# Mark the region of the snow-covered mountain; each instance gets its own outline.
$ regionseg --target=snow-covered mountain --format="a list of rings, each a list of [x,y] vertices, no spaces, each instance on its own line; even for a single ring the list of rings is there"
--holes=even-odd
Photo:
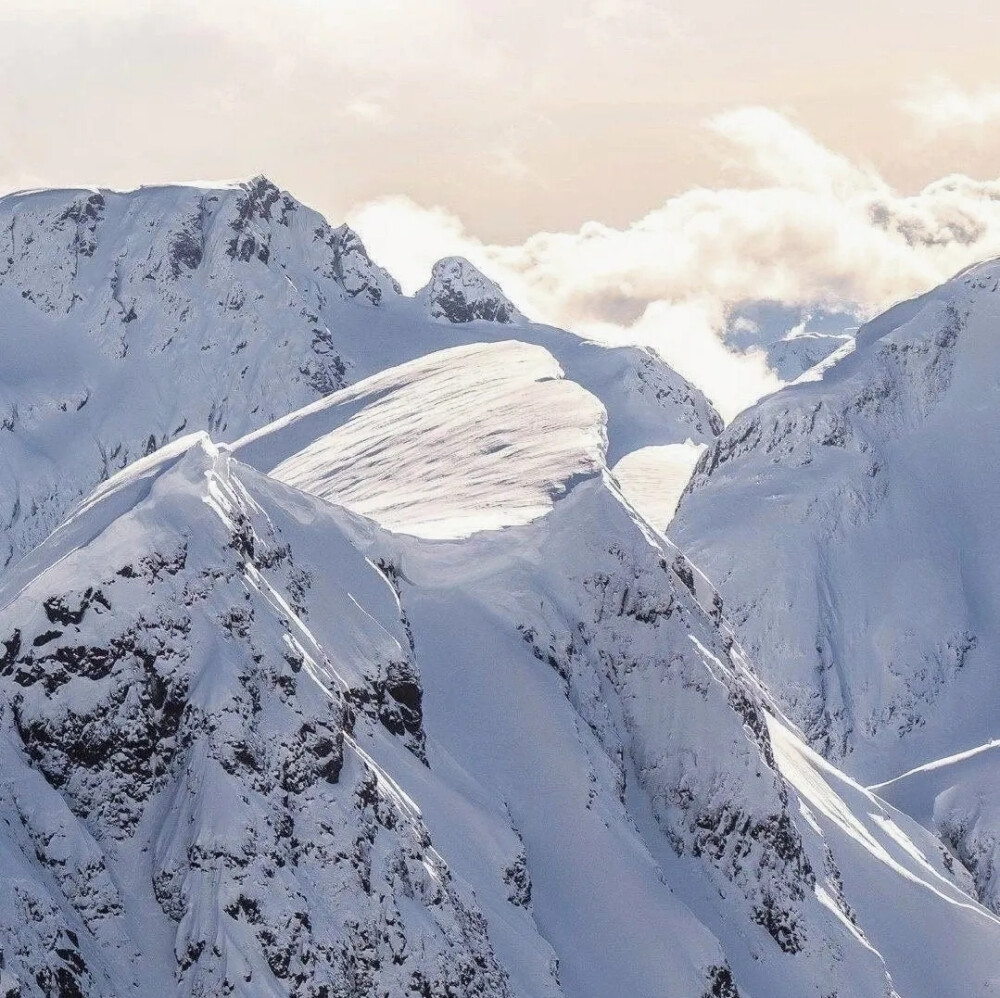
[[[817,366],[822,364],[833,355],[839,356],[853,347],[854,339],[850,333],[829,334],[806,332],[800,332],[785,337],[769,345],[766,352],[769,365],[783,381],[794,381]]]
[[[859,320],[850,308],[798,307],[767,300],[741,302],[729,311],[723,331],[723,340],[733,350],[757,349],[763,353],[769,366],[782,381],[791,383],[852,342]]]
[[[817,379],[786,388],[743,413],[705,453],[671,528],[672,536],[720,587],[729,613],[769,688],[818,749],[868,782],[889,780],[910,769],[983,745],[998,733],[1000,694],[994,671],[1000,648],[997,599],[1000,587],[1000,558],[995,515],[1000,508],[998,374],[1000,370],[1000,263],[974,267],[923,297],[899,305],[860,329],[856,350]]]
[[[1000,986],[1000,921],[969,898],[970,879],[929,834],[813,755],[773,705],[720,613],[716,592],[677,550],[636,516],[608,472],[604,408],[536,345],[507,342],[457,347],[372,377],[225,447],[200,434],[185,436],[110,478],[48,539],[10,571],[0,590],[1,858],[9,890],[0,895],[3,988],[13,995],[408,995],[733,998],[990,995]]]
[[[436,265],[429,285],[412,299],[401,295],[394,280],[370,260],[358,236],[345,226],[335,227],[263,178],[229,187],[164,186],[123,193],[103,190],[35,191],[0,198],[0,570],[42,540],[77,502],[108,475],[186,433],[206,429],[219,441],[232,440],[366,375],[448,346],[514,337],[546,346],[571,378],[597,395],[606,406],[613,461],[640,446],[709,441],[722,425],[705,396],[648,352],[636,348],[608,349],[555,329],[526,322],[495,285],[466,262],[452,258]]]
[[[997,265],[985,266],[886,316],[725,430],[703,395],[644,350],[607,348],[526,320],[495,283],[460,258],[438,262],[425,289],[407,298],[346,227],[335,228],[265,180],[230,187],[38,192],[0,198],[0,998],[202,998],[223,994],[259,998],[929,998],[1000,995],[1000,816],[992,734],[995,564],[989,512],[999,497],[992,471]],[[662,535],[675,495],[653,495],[655,481],[680,489],[686,465],[707,448],[673,527],[686,553]]]
[[[953,859],[973,875],[973,895],[1000,912],[1000,756],[996,753],[1000,708],[995,665],[1000,651],[1000,546],[995,529],[1000,502],[1000,409],[997,405],[1000,365],[1000,262],[972,267],[927,295],[900,305],[860,329],[855,354],[762,402],[738,418],[706,455],[671,526],[672,535],[717,582],[768,687],[816,747],[941,838]]]

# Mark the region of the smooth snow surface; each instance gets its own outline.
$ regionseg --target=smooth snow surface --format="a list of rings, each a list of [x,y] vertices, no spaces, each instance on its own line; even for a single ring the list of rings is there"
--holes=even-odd
[[[577,477],[596,474],[604,465],[606,416],[599,401],[563,376],[561,368],[546,350],[513,341],[444,350],[361,382],[234,444],[234,454],[280,481],[373,518],[386,528],[425,537],[448,538],[527,522],[549,511],[554,496],[568,488]]]
[[[683,443],[642,448],[625,456],[615,465],[613,471],[625,495],[647,521],[662,531],[666,530],[676,510],[677,504],[690,478],[698,459],[706,446],[687,441]]]

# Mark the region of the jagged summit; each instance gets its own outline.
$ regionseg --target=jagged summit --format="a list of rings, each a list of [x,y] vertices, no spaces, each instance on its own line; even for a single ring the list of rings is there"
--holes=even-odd
[[[0,224],[7,228],[6,263],[0,270],[5,284],[14,284],[25,299],[37,301],[44,310],[58,312],[86,306],[93,298],[78,287],[62,287],[58,295],[43,286],[49,266],[70,249],[74,257],[69,273],[77,286],[89,276],[98,288],[107,280],[107,263],[138,257],[144,262],[143,279],[178,279],[201,267],[216,276],[224,260],[299,269],[304,262],[317,274],[335,280],[347,296],[377,305],[387,292],[399,293],[397,283],[372,262],[356,233],[345,226],[335,227],[262,175],[249,180],[220,187],[192,184],[140,187],[129,192],[104,189],[58,189],[15,193],[0,199]],[[130,315],[126,301],[119,302],[124,316]],[[17,240],[17,230],[31,238]]]
[[[311,542],[292,543],[303,500],[233,464],[204,437],[193,436],[170,455],[124,472],[42,546],[38,573],[0,597],[3,638],[0,757],[3,761],[0,922],[3,995],[114,998],[140,993],[195,998],[210,994],[310,998],[353,993],[454,993],[461,985],[491,998],[509,998],[506,976],[493,954],[481,911],[465,886],[455,882],[416,810],[370,753],[397,751],[423,769],[424,741],[412,653],[393,589],[384,574],[343,536],[350,519],[314,505]]]
[[[440,260],[433,265],[430,282],[417,294],[417,298],[425,302],[432,317],[454,323],[465,323],[477,320],[483,320],[506,324],[522,318],[519,312],[502,291],[498,284],[487,277],[466,259],[459,257],[449,257]]]
[[[86,189],[37,191],[0,197],[0,410],[0,571],[42,539],[103,478],[187,432],[206,430],[220,443],[233,440],[362,378],[442,348],[503,338],[541,344],[553,354],[568,377],[599,397],[607,409],[610,453],[613,460],[637,446],[710,439],[718,418],[703,395],[657,359],[638,349],[596,347],[569,333],[528,323],[488,280],[465,263],[436,268],[441,294],[435,302],[507,322],[449,322],[431,315],[425,298],[404,297],[394,279],[372,261],[358,235],[345,225],[334,226],[263,176],[235,184],[144,187],[130,192]]]
[[[370,260],[356,234],[345,227],[336,228],[264,179],[229,188],[159,187],[124,193],[105,191],[50,191],[0,198],[0,343],[5,365],[0,378],[0,423],[8,436],[0,469],[0,522],[5,530],[0,566],[42,538],[78,498],[108,474],[185,432],[205,428],[221,439],[236,437],[347,383],[350,360],[341,354],[332,326],[365,327],[363,314],[397,296],[397,284]]]

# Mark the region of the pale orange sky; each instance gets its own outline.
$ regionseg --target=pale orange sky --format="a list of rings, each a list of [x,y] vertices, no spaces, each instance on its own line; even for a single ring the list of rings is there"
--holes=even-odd
[[[870,162],[895,186],[907,192],[954,170],[986,179],[1000,176],[1000,111],[973,127],[933,129],[899,104],[925,87],[949,85],[980,101],[1000,87],[998,7],[980,2],[773,2],[655,3],[644,0],[412,0],[295,0],[146,3],[131,0],[0,0],[0,185],[95,183],[125,186],[171,179],[226,178],[262,172],[336,219],[359,201],[396,193],[452,211],[486,241],[517,241],[540,229],[574,229],[589,218],[623,226],[689,186],[739,184],[745,177],[701,124],[708,115],[757,103],[779,109],[823,143],[857,161]]]
[[[591,336],[646,343],[707,392],[727,417],[778,384],[761,351],[726,339],[730,321],[748,302],[778,303],[790,328],[808,328],[819,308],[859,318],[938,283],[971,262],[1000,254],[1000,7],[977,0],[772,0],[768,3],[619,0],[0,0],[0,191],[29,186],[105,185],[125,188],[166,181],[239,179],[263,173],[336,223],[347,218],[379,259],[413,291],[440,255],[465,254],[498,281],[526,313]],[[788,328],[761,329],[760,344],[784,336]]]

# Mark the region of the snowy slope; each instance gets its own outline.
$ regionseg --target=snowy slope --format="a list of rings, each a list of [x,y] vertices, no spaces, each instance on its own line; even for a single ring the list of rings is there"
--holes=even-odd
[[[392,741],[404,755],[424,755],[419,693],[404,620],[386,577],[346,541],[333,510],[243,473],[238,479],[208,438],[195,437],[143,468],[125,472],[32,555],[34,576],[3,593],[3,839],[4,892],[0,898],[0,936],[8,985],[19,995],[286,995],[464,993],[505,996],[511,992],[490,948],[483,917],[467,887],[454,881],[413,806],[358,742]],[[301,523],[311,523],[306,560],[289,543]],[[547,949],[538,939],[525,953],[547,967]],[[323,644],[309,627],[315,615]]]
[[[934,829],[953,856],[972,873],[973,883],[971,891],[982,903],[1000,913],[1000,753],[1000,742],[992,741],[947,758],[933,761],[872,789],[926,827]]]
[[[768,364],[783,381],[793,381],[828,358],[832,354],[843,349],[854,339],[849,333],[838,333],[795,332],[768,346],[766,350]]]
[[[491,450],[499,480],[551,481],[560,474],[567,483],[544,516],[500,528],[425,537],[396,507],[367,510],[402,533],[373,535],[369,550],[396,580],[419,662],[431,772],[445,770],[458,786],[443,792],[425,772],[408,788],[446,854],[473,881],[480,861],[453,817],[456,790],[512,822],[524,844],[536,923],[559,957],[562,985],[575,995],[658,994],[652,982],[680,981],[675,956],[661,951],[654,941],[696,921],[712,932],[743,995],[889,994],[891,979],[904,995],[937,995],[943,980],[955,983],[961,993],[988,995],[1000,987],[1000,967],[993,956],[999,923],[966,895],[973,882],[924,828],[893,813],[809,752],[787,725],[767,712],[769,700],[717,612],[715,591],[675,550],[633,517],[605,469],[580,474],[598,455],[581,435],[587,457],[552,450],[553,424],[540,425],[526,408],[522,426],[511,425],[510,410],[487,405],[476,411],[496,425],[496,443],[520,442],[516,458],[505,445]],[[481,350],[455,351],[390,373],[395,400],[446,360],[454,375],[417,426],[377,421],[370,402],[383,378],[337,395],[234,446],[236,456],[331,501],[364,502],[321,470],[343,465],[342,408],[353,404],[352,460],[372,470],[371,496],[387,492],[445,450],[458,465],[424,481],[420,501],[452,509],[461,467],[479,481],[485,468],[466,456],[477,440],[457,399],[483,375]],[[558,409],[557,381],[543,380],[552,413]],[[670,904],[652,888],[651,871],[672,890]],[[839,788],[819,795],[827,811],[814,801],[820,779]],[[509,363],[502,365],[517,391],[523,376]],[[956,971],[949,957],[956,947],[969,959]],[[901,904],[909,911],[905,933],[895,923]],[[538,352],[505,343],[536,364]],[[566,397],[567,414],[579,412],[579,403]]]
[[[644,447],[625,455],[614,467],[613,472],[623,491],[631,502],[647,521],[662,531],[667,528],[699,458],[707,445],[688,440],[682,443]]]
[[[348,383],[444,347],[510,337],[545,344],[572,378],[600,397],[608,410],[612,450],[618,457],[640,446],[709,439],[722,425],[702,394],[644,350],[601,348],[562,331],[527,323],[494,285],[463,260],[442,260],[427,287],[414,298],[401,296],[393,279],[370,260],[356,234],[325,220],[263,178],[219,189],[185,186],[146,188],[127,193],[82,190],[29,192],[0,198],[0,570],[43,538],[102,478],[184,433],[207,429],[217,441],[233,440]]]
[[[717,937],[742,995],[879,994],[922,995],[1000,993],[999,923],[966,895],[972,880],[923,827],[896,814],[809,752],[799,737],[774,715],[727,628],[690,599],[688,566],[668,544],[655,540],[628,516],[606,478],[586,480],[533,524],[450,544],[400,540],[392,561],[400,566],[401,596],[414,636],[425,689],[425,720],[430,745],[442,744],[483,785],[502,788],[505,806],[525,842],[535,890],[535,917],[561,957],[563,984],[575,994],[656,994],[649,982],[668,979],[654,940],[661,934],[636,881],[624,875],[600,837],[560,803],[578,794],[606,819],[623,805],[674,895]],[[517,650],[511,631],[522,633],[534,660],[547,664],[577,714],[576,737],[599,743],[589,779],[568,780],[563,767],[574,736],[554,721],[563,713],[540,691],[532,660]],[[593,890],[582,896],[564,867],[568,842],[586,865]],[[519,696],[509,693],[511,671],[519,680]],[[612,951],[594,961],[602,939]]]
[[[998,732],[1000,701],[994,666],[1000,653],[1000,555],[995,514],[1000,505],[1000,407],[996,405],[1000,373],[1000,263],[972,268],[928,295],[900,305],[860,329],[856,350],[815,380],[792,385],[740,415],[703,457],[671,528],[673,537],[720,587],[729,613],[770,689],[819,750],[868,783],[887,780],[909,769],[985,743]]]
[[[602,408],[590,398],[590,425],[580,420],[584,400],[537,347],[503,344],[455,350],[396,370],[279,422],[231,451],[194,434],[108,480],[61,528],[10,573],[0,592],[2,766],[0,847],[18,888],[0,902],[5,976],[33,998],[54,978],[83,995],[166,994],[436,994],[654,998],[794,998],[851,995],[939,998],[942,971],[920,978],[935,960],[959,994],[992,995],[1000,984],[1000,924],[961,892],[969,877],[949,874],[934,840],[813,757],[777,716],[724,621],[709,583],[630,510],[605,466]],[[455,505],[484,482],[519,482],[473,534],[462,517],[447,536],[419,536],[396,505],[372,506],[373,521],[336,505],[346,444],[370,477],[368,496],[402,493],[415,468],[440,467],[424,480],[415,522],[437,503],[456,521]],[[251,468],[244,460],[282,467],[316,496]],[[399,421],[401,402],[429,399],[435,403],[412,424]],[[469,386],[482,384],[492,400],[469,419]],[[896,914],[906,904],[905,939],[922,955],[907,959]]]

